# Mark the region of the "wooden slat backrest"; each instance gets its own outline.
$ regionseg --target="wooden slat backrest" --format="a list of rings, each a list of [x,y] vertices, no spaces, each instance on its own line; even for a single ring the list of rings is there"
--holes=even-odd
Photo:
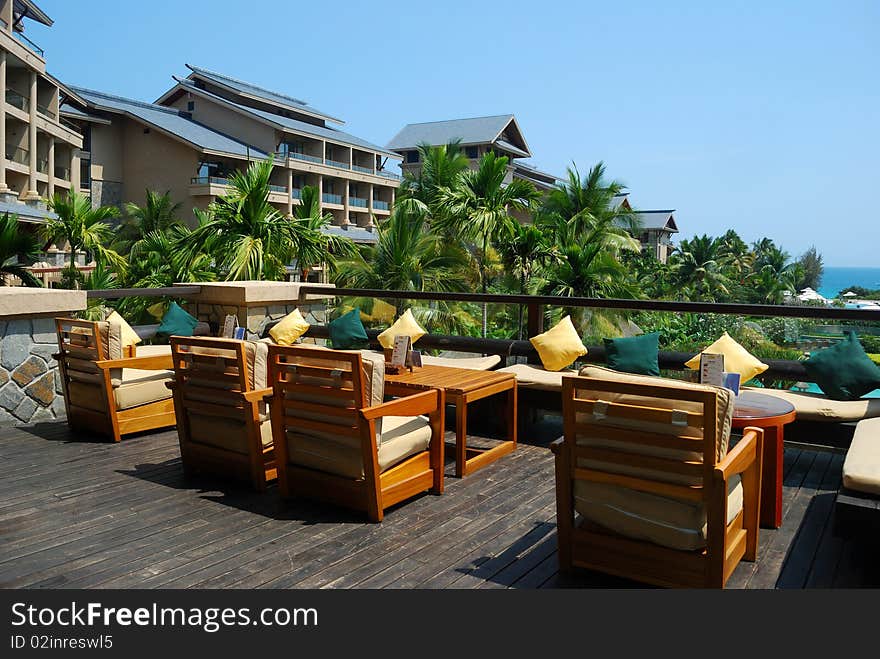
[[[217,338],[171,337],[172,359],[175,372],[175,379],[185,399],[208,401],[214,401],[218,404],[241,404],[241,398],[230,394],[250,391],[250,375],[246,349],[243,341],[231,339]]]
[[[562,389],[565,443],[571,457],[572,478],[613,484],[691,501],[703,499],[707,496],[704,484],[711,482],[712,470],[718,458],[716,439],[716,422],[717,392],[705,389],[690,389],[660,384],[645,384],[584,377],[564,377]]]
[[[271,345],[269,349],[269,384],[273,389],[277,407],[273,408],[273,422],[281,425],[284,431],[302,434],[340,436],[355,438],[359,437],[359,418],[356,411],[368,406],[367,388],[362,357],[359,352]],[[281,414],[276,420],[275,410],[280,410]]]
[[[64,357],[93,361],[104,360],[108,358],[108,348],[102,336],[97,322],[68,318],[56,318],[55,322],[59,351]]]

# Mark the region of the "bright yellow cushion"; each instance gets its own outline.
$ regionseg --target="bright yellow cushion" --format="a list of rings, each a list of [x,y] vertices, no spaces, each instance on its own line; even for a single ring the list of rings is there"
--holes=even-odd
[[[700,370],[700,355],[704,353],[724,355],[724,371],[740,373],[742,384],[767,370],[769,367],[751,354],[725,332],[720,338],[686,363],[684,365],[693,370]]]
[[[283,345],[291,345],[301,336],[307,331],[310,325],[303,317],[298,309],[294,309],[269,330],[269,335],[276,344]]]
[[[550,330],[529,339],[537,351],[546,370],[551,371],[558,371],[573,363],[577,358],[587,354],[587,349],[583,344],[569,316],[566,316]]]
[[[121,327],[121,339],[124,346],[134,345],[141,343],[142,339],[138,335],[133,329],[118,312],[113,310],[107,318],[106,321],[110,323],[119,324]]]
[[[394,340],[395,336],[399,336],[406,335],[411,337],[413,346],[417,340],[427,333],[417,322],[412,314],[411,309],[407,309],[390,327],[378,335],[378,339],[380,343],[384,348],[391,349],[394,347]]]

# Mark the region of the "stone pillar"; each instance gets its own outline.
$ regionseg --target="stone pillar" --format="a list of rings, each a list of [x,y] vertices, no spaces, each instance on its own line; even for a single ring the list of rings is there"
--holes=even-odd
[[[288,191],[287,212],[288,216],[293,214],[293,170],[288,168],[287,185]]]
[[[51,136],[49,138],[47,154],[47,170],[48,182],[47,195],[50,200],[53,198],[55,191],[55,138]]]
[[[318,202],[319,206],[319,211],[323,212],[323,177],[320,173],[317,176]]]
[[[391,196],[391,202],[390,206],[394,206],[393,205],[395,201],[395,195],[396,189],[392,187],[390,188]]]
[[[31,72],[30,77],[29,122],[28,130],[29,134],[28,146],[29,154],[29,177],[28,188],[22,199],[27,202],[39,202],[40,196],[37,190],[37,160],[38,156],[37,145],[37,105],[38,101],[37,86],[37,73]]]
[[[343,220],[342,225],[345,226],[350,224],[349,215],[349,211],[350,207],[349,202],[349,194],[350,182],[347,180],[345,180],[344,188],[343,207],[344,205],[343,214]]]
[[[7,71],[7,53],[4,51],[0,51],[0,193],[5,193],[8,189],[6,178],[6,112],[5,91],[7,87],[6,77]]]
[[[368,184],[368,208],[369,210],[367,227],[372,227],[374,223],[373,221],[374,215],[374,184]]]
[[[78,193],[80,192],[81,182],[81,174],[80,170],[81,166],[79,150],[75,148],[71,148],[70,173],[71,191]]]

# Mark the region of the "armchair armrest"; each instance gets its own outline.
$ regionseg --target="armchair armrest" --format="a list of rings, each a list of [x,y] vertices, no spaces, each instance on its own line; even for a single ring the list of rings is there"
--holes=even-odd
[[[103,370],[122,368],[129,368],[145,370],[169,370],[173,369],[173,359],[171,355],[164,355],[150,356],[126,358],[113,360],[106,360],[96,361],[94,365]]]
[[[560,437],[550,443],[549,448],[555,455],[559,455],[560,452],[564,443],[564,438]]]
[[[265,399],[270,400],[274,392],[272,388],[265,388],[244,392],[243,395],[244,399],[249,402],[260,402]]]
[[[715,473],[719,475],[726,480],[733,475],[742,473],[752,465],[758,457],[758,430],[747,427],[742,438],[731,451],[728,452],[724,459],[715,466]]]
[[[366,420],[371,420],[387,416],[414,416],[437,411],[440,404],[441,391],[437,389],[432,389],[359,410],[360,416]]]

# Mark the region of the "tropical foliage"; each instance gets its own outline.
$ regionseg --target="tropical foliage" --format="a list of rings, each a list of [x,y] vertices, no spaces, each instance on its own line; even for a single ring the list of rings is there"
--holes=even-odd
[[[42,283],[25,267],[35,261],[39,254],[39,242],[33,234],[20,227],[17,215],[11,215],[7,212],[0,216],[0,285],[9,285],[8,277],[17,277],[25,287],[41,287]]]

